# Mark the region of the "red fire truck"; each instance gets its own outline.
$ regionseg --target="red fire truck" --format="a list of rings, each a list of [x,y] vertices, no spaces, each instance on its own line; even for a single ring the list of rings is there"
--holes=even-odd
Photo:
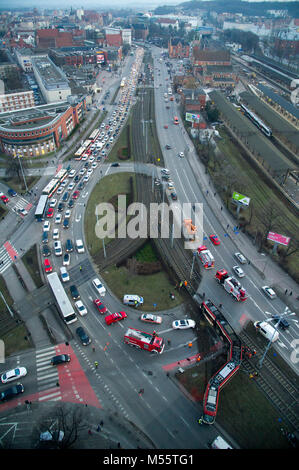
[[[225,269],[221,269],[216,272],[215,278],[218,282],[228,293],[232,295],[235,300],[240,301],[244,301],[247,299],[247,295],[246,291],[241,285],[239,281],[229,275],[227,271]]]
[[[210,269],[214,267],[214,265],[215,261],[213,256],[210,251],[209,251],[205,245],[202,245],[198,247],[197,252],[198,250],[198,255],[205,269]]]
[[[124,338],[124,342],[130,345],[139,349],[147,350],[151,352],[162,353],[164,349],[165,344],[163,338],[158,337],[154,330],[153,334],[147,333],[133,328],[129,328],[125,334]]]

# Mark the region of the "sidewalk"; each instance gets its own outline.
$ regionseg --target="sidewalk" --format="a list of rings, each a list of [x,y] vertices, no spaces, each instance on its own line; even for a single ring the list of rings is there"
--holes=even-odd
[[[297,283],[281,268],[267,255],[259,253],[249,237],[240,230],[238,234],[234,233],[233,229],[238,223],[227,210],[223,202],[220,198],[211,181],[208,174],[205,174],[205,167],[198,157],[192,141],[182,125],[180,123],[185,142],[189,150],[188,155],[189,162],[192,167],[195,176],[202,191],[203,199],[210,206],[218,220],[222,226],[223,230],[229,234],[229,236],[236,246],[236,250],[240,251],[250,262],[253,267],[258,271],[261,277],[265,279],[265,283],[280,288],[283,293],[287,289],[293,293],[292,298],[292,303],[296,309],[296,299],[299,292]],[[229,229],[226,228],[229,224]]]

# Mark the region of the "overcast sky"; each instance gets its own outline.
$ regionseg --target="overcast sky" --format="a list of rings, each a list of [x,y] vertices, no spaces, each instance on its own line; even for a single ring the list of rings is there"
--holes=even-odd
[[[46,8],[60,8],[64,9],[72,7],[75,8],[95,9],[108,10],[114,8],[129,7],[137,10],[146,9],[152,9],[162,5],[176,5],[181,3],[185,0],[66,0],[62,2],[58,0],[12,0],[9,2],[1,2],[0,4],[2,8],[23,8],[21,7],[31,8],[35,7],[39,9]],[[298,1],[296,0],[276,0],[282,3],[286,1]],[[246,0],[249,1],[274,1],[272,0]]]

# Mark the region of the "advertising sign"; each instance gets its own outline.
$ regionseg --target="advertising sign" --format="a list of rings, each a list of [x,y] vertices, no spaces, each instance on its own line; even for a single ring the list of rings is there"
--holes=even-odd
[[[200,115],[198,114],[186,113],[185,118],[186,121],[192,122],[196,122],[200,120]]]
[[[269,232],[267,236],[267,239],[273,241],[273,242],[281,244],[285,246],[289,246],[288,245],[290,241],[290,237],[287,237],[283,235],[272,232]]]
[[[97,51],[96,54],[97,63],[104,63],[105,61],[105,57],[103,52],[101,51]]]
[[[249,206],[250,200],[250,198],[237,192],[233,192],[232,199],[238,203],[238,204],[246,206]]]

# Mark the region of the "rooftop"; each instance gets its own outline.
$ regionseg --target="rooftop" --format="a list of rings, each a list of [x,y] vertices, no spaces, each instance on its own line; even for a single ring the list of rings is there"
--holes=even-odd
[[[43,57],[39,58],[33,58],[32,63],[33,67],[37,70],[46,88],[68,88],[68,82],[63,72],[57,67],[54,64],[48,57]]]

